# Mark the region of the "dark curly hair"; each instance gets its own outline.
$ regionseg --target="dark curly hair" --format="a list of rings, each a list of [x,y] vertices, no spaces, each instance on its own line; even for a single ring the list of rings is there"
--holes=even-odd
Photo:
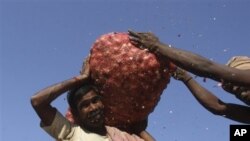
[[[69,105],[72,110],[73,111],[71,112],[76,111],[77,107],[78,100],[83,96],[89,92],[90,90],[94,90],[98,95],[98,91],[96,87],[90,84],[86,84],[88,85],[81,86],[73,89],[68,92],[67,96],[67,100]]]

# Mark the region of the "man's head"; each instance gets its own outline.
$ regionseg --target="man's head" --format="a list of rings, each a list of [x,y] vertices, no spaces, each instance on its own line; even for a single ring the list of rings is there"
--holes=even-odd
[[[101,96],[98,93],[97,89],[91,85],[85,85],[81,87],[71,90],[68,94],[67,98],[74,118],[79,125],[84,128],[90,131],[95,131],[104,126],[104,117],[103,112],[104,106],[101,100]]]
[[[245,103],[249,105],[250,105],[250,87],[247,87],[237,86],[230,83],[223,83],[222,86],[222,88],[230,93],[234,94],[234,95]],[[250,70],[250,58],[246,56],[235,56],[230,59],[226,65],[230,67],[231,67],[242,70]]]

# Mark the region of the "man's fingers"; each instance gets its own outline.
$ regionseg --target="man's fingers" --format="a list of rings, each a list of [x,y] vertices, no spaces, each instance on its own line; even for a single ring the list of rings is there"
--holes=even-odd
[[[130,36],[130,38],[129,36],[130,41],[137,43],[141,43],[140,39]]]
[[[185,72],[185,71],[179,68],[177,68],[176,71],[175,70],[172,74],[171,72],[171,76],[178,80],[180,80],[183,76]]]
[[[140,38],[140,35],[138,33],[131,30],[128,30],[129,35],[132,36],[139,38]]]
[[[85,72],[90,70],[86,70],[90,68],[89,67],[90,53],[84,60],[83,62],[82,69],[80,72],[80,74],[87,73]],[[86,72],[88,73],[90,72]]]
[[[84,63],[84,67],[88,65],[89,65],[90,55],[90,54],[85,58]]]

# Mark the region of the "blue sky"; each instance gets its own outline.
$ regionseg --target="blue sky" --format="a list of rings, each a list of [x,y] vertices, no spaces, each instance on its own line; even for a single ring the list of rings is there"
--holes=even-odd
[[[250,56],[250,8],[249,10],[250,2],[246,0],[116,0],[108,0],[104,1],[100,0],[2,0],[0,3],[0,24],[1,22],[0,35],[0,106],[1,110],[0,115],[0,140],[12,141],[16,140],[35,141],[50,141],[54,140],[39,127],[39,119],[30,105],[30,97],[39,90],[50,85],[77,75],[81,67],[82,61],[87,55],[93,43],[100,35],[112,32],[125,32],[129,29],[133,29],[139,31],[152,31],[160,38],[162,42],[168,43],[176,47],[194,52],[222,64],[226,63],[229,58],[235,55],[245,55]],[[172,79],[162,96],[160,101],[155,110],[149,117],[149,124],[147,129],[158,141],[208,141],[212,140],[219,141],[229,141],[229,125],[239,123],[211,114],[200,105],[182,83]],[[243,104],[231,95],[226,93],[218,87],[216,82],[209,80],[203,83],[202,78],[196,78],[200,83],[224,101],[234,103]],[[64,113],[67,107],[65,95],[63,95],[52,104]]]

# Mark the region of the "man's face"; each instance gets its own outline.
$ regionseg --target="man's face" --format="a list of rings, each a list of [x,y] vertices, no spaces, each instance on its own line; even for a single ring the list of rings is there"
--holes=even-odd
[[[224,83],[222,86],[223,89],[228,92],[235,95],[236,97],[248,105],[250,105],[250,88],[237,86],[234,85],[229,83]]]
[[[82,97],[81,98],[77,103],[78,121],[79,124],[88,130],[91,130],[103,127],[104,125],[104,116],[103,112],[104,106],[101,101],[101,98],[95,91],[91,90],[89,92]]]

